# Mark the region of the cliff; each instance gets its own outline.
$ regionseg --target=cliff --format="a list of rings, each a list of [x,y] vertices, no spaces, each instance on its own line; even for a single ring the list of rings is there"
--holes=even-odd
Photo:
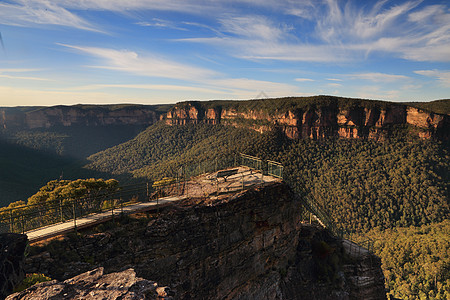
[[[367,275],[366,269],[358,267],[360,261],[347,256],[341,241],[333,237],[325,230],[300,223],[301,206],[285,183],[273,183],[235,194],[225,195],[216,200],[205,198],[188,199],[168,206],[148,216],[143,215],[127,218],[115,224],[102,225],[98,232],[92,231],[62,238],[44,245],[32,247],[31,254],[26,261],[26,271],[43,273],[58,280],[65,280],[77,274],[101,267],[108,273],[133,268],[138,276],[170,287],[177,299],[304,299],[305,294],[309,299],[360,299],[361,289],[352,278],[358,275]],[[384,299],[384,281],[378,261],[375,269],[379,271],[367,288],[374,288],[366,299]]]
[[[314,97],[304,97],[239,101],[193,101],[181,102],[173,106],[165,105],[82,105],[68,106],[0,108],[0,128],[9,129],[31,129],[61,126],[67,127],[72,126],[150,125],[162,118],[168,125],[177,125],[205,123],[214,125],[219,124],[250,128],[262,133],[271,130],[275,127],[279,128],[291,139],[307,138],[316,139],[332,137],[383,139],[389,135],[392,125],[410,125],[416,129],[413,133],[423,138],[435,137],[448,140],[450,119],[449,115],[432,112],[420,107],[435,107],[431,105],[407,104],[357,99],[351,99],[329,96],[316,96]],[[437,108],[444,106],[447,101]]]
[[[88,106],[79,105],[75,106],[66,106],[15,108],[0,108],[0,127],[6,129],[13,129],[17,128],[22,129],[47,128],[59,126],[69,127],[70,126],[97,126],[120,125],[150,125],[159,119],[159,115],[152,106],[135,105],[103,106]]]
[[[27,239],[26,235],[9,233],[2,233],[0,236],[0,299],[4,299],[8,294],[12,292],[15,285],[22,281],[25,276],[24,269],[23,271],[25,258],[24,254],[27,243]]]
[[[435,137],[448,140],[450,120],[448,115],[430,112],[419,108],[397,103],[328,97],[322,98],[318,97],[314,101],[304,102],[302,98],[272,99],[249,101],[245,104],[239,103],[215,101],[209,102],[183,102],[176,105],[162,118],[168,125],[181,125],[189,123],[195,123],[220,124],[251,128],[259,132],[268,131],[276,127],[282,130],[286,136],[292,139],[308,138],[317,139],[332,137],[353,138],[366,138],[379,140],[389,136],[391,127],[395,125],[410,125],[415,128],[414,133],[422,138]]]

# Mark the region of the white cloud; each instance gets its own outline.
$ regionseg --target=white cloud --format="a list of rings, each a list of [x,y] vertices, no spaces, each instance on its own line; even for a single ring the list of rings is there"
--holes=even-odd
[[[153,27],[165,29],[172,29],[186,31],[187,29],[177,26],[175,23],[168,20],[159,19],[157,18],[153,18],[151,22],[141,21],[142,22],[138,22],[135,24],[140,26],[147,27]]]
[[[448,88],[450,88],[450,71],[429,70],[416,70],[418,71],[414,71],[414,73],[425,76],[436,78],[439,80],[441,86]]]
[[[401,94],[399,90],[386,90],[379,86],[360,86],[358,90],[355,91],[357,97],[365,99],[379,99],[395,101],[403,100],[409,100],[407,99],[401,99],[400,96]]]
[[[119,50],[104,48],[88,47],[71,45],[59,44],[62,46],[80,51],[81,52],[100,58],[107,64],[95,66],[93,67],[121,71],[145,76],[189,80],[196,80],[200,81],[207,78],[218,75],[218,73],[214,71],[180,63],[161,57],[151,54],[141,55],[136,52],[128,50]]]
[[[9,73],[15,74],[19,73],[21,74],[26,73],[30,73],[38,71],[41,71],[38,69],[15,68],[9,69],[0,69],[0,78],[4,78],[18,80],[24,80],[45,81],[49,81],[49,79],[40,77],[30,76],[25,76],[21,75],[21,76],[16,75],[12,75]]]
[[[285,96],[288,95],[298,94],[298,87],[291,85],[287,84],[268,81],[256,80],[245,78],[231,78],[229,79],[222,79],[212,80],[205,82],[208,85],[231,93],[239,98],[250,98],[254,97],[262,91],[263,91],[271,97]]]
[[[109,89],[117,88],[124,89],[137,89],[150,90],[173,91],[184,91],[215,94],[222,93],[224,92],[218,90],[201,87],[191,86],[174,85],[152,84],[94,84],[92,85],[88,85],[70,89],[76,91],[90,90]]]
[[[12,75],[0,74],[0,78],[4,78],[20,80],[28,80],[43,81],[47,81],[50,79],[36,77],[24,76],[16,76]]]
[[[56,25],[72,27],[84,30],[101,31],[96,28],[89,22],[83,19],[61,6],[54,2],[45,0],[37,1],[18,0],[14,3],[0,3],[0,24],[16,26],[33,27],[37,25]]]
[[[259,16],[240,16],[238,17],[229,17],[221,19],[220,22],[222,25],[223,32],[228,33],[241,37],[249,38],[255,40],[277,41],[284,36],[289,29],[287,26],[278,27],[273,24],[273,22],[265,17]]]
[[[314,81],[313,79],[305,78],[295,78],[295,81],[300,82],[310,82]]]
[[[327,86],[338,88],[336,87],[342,87],[342,84],[336,83],[328,83]]]
[[[355,74],[347,75],[350,77],[354,79],[360,79],[367,80],[375,82],[390,82],[400,80],[405,80],[409,79],[409,77],[402,75],[391,74],[379,73],[358,73],[360,74]]]

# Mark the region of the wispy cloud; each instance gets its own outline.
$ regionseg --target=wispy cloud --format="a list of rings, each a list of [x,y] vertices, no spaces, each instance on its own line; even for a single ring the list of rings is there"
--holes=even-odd
[[[435,78],[439,80],[441,86],[442,85],[444,87],[450,87],[450,71],[430,70],[416,70],[418,71],[414,71],[414,73],[421,75]]]
[[[24,80],[45,81],[49,81],[49,79],[40,77],[30,76],[16,75],[17,73],[21,74],[26,73],[30,73],[38,71],[41,71],[38,69],[15,68],[9,69],[0,69],[0,78],[4,78],[18,80]],[[11,73],[13,74],[15,75],[11,75]]]
[[[89,85],[81,88],[89,89],[110,88],[156,89],[161,90],[179,90],[203,92],[208,92],[216,94],[220,93],[240,98],[247,96],[254,96],[262,90],[272,96],[280,96],[288,94],[295,94],[299,91],[297,86],[282,83],[244,78],[228,78],[223,74],[207,69],[199,68],[183,64],[149,54],[141,55],[133,51],[68,45],[60,44],[63,46],[96,57],[100,58],[103,64],[96,65],[91,67],[121,71],[143,76],[182,80],[188,84],[184,85],[151,85],[115,84],[109,85],[105,84]]]
[[[173,29],[185,31],[188,29],[179,26],[177,25],[173,22],[172,21],[155,18],[153,18],[151,22],[144,21],[138,22],[135,24],[137,25],[145,27],[153,27],[165,29]]]
[[[37,25],[57,25],[93,31],[101,31],[89,22],[78,16],[57,3],[51,1],[41,0],[30,1],[24,0],[18,0],[12,3],[0,3],[0,24],[16,26],[33,27]]]
[[[321,1],[303,3],[290,1],[288,6],[285,1],[281,6],[286,8],[283,12],[305,20],[294,26],[279,20],[256,16],[239,15],[221,19],[220,35],[208,38],[194,38],[181,40],[208,44],[227,50],[232,55],[248,59],[326,62],[338,62],[354,60],[365,60],[372,52],[387,52],[409,60],[422,61],[450,61],[448,50],[450,46],[450,14],[447,8],[440,5],[432,6],[420,5],[423,1],[408,1],[394,5],[386,1],[371,2],[372,5],[357,6],[356,2],[348,1],[344,3],[337,0]],[[308,30],[302,30],[305,25]]]
[[[138,54],[137,52],[128,50],[119,50],[104,48],[90,47],[61,44],[60,45],[72,49],[100,58],[105,64],[92,67],[109,69],[131,73],[145,76],[176,79],[189,80],[195,79],[200,81],[207,78],[218,75],[218,73],[214,71],[176,62],[172,60],[159,56],[151,54]]]
[[[250,79],[246,78],[230,78],[226,79],[219,79],[207,81],[206,84],[207,84],[218,89],[222,89],[236,96],[241,98],[250,97],[255,97],[262,91],[272,97],[291,95],[298,95],[299,92],[297,87],[293,85],[287,84],[268,81]]]
[[[357,74],[352,74],[347,76],[354,79],[360,79],[367,80],[375,82],[389,82],[401,80],[406,80],[410,78],[408,76],[392,74],[378,73],[361,73]]]
[[[84,90],[89,90],[112,89],[116,88],[125,89],[139,89],[149,90],[172,91],[184,91],[206,93],[214,94],[223,93],[223,91],[219,91],[214,89],[192,86],[175,85],[151,84],[92,84],[94,85],[79,86],[81,87],[71,88],[71,90],[77,90],[75,91]]]
[[[0,78],[4,78],[20,80],[27,80],[44,81],[49,81],[49,79],[36,77],[22,76],[16,76],[12,75],[0,74]]]
[[[314,81],[313,79],[305,78],[295,78],[295,81],[300,82],[310,82]]]

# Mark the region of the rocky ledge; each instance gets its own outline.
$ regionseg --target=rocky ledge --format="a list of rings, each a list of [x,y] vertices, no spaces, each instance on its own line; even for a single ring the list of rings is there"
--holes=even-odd
[[[157,299],[173,299],[173,294],[168,287],[159,287],[157,283],[137,277],[134,269],[128,269],[118,273],[104,274],[104,268],[98,268],[61,282],[55,280],[37,284],[21,292],[10,295],[5,299],[10,300],[53,299],[83,299],[87,300],[92,299],[126,300]]]

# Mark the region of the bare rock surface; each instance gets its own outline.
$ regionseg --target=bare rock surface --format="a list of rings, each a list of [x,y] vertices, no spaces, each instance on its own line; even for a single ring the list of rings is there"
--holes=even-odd
[[[172,299],[172,293],[168,287],[158,287],[158,283],[137,277],[134,269],[129,269],[119,272],[108,274],[104,274],[104,270],[102,267],[89,271],[62,282],[55,280],[37,284],[21,292],[13,294],[7,297],[6,300],[31,299],[105,299],[111,300],[156,299]]]

